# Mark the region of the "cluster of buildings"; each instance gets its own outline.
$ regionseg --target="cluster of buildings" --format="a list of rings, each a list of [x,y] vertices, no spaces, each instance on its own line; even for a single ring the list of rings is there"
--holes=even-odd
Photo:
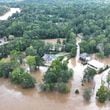
[[[96,70],[97,72],[101,70],[103,70],[108,66],[104,64],[103,63],[96,60],[92,59],[90,55],[86,53],[82,53],[81,55],[80,53],[80,59],[82,63],[83,64],[87,64],[87,66],[91,68]]]
[[[82,64],[86,64],[87,66],[88,67],[89,67],[97,71],[98,73],[101,69],[101,71],[106,70],[104,69],[108,66],[103,63],[98,61],[99,60],[92,59],[90,55],[86,53],[82,53],[82,55],[81,53],[79,58]],[[50,66],[52,62],[53,61],[57,59],[59,57],[57,55],[53,54],[46,54],[43,56],[44,62],[45,60],[45,65]]]

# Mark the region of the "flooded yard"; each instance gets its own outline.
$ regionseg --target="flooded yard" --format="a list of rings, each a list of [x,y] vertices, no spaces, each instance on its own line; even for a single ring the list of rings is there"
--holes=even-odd
[[[0,98],[1,98],[0,102],[1,106],[0,105],[0,110],[19,110],[25,110],[23,109],[30,110],[58,110],[82,110],[80,109],[89,110],[109,110],[110,105],[101,105],[97,103],[93,102],[89,103],[86,103],[83,99],[82,95],[81,94],[77,95],[74,94],[74,85],[72,88],[71,93],[67,94],[52,93],[38,93],[36,89],[25,90],[20,88],[20,87],[13,85],[7,80],[1,79],[0,84]]]
[[[36,88],[34,89],[30,89],[26,90],[21,88],[16,85],[11,84],[9,80],[5,79],[0,79],[0,98],[3,100],[0,100],[0,105],[1,103],[0,110],[7,110],[8,107],[8,110],[13,110],[11,109],[18,110],[25,110],[23,109],[30,110],[57,110],[55,109],[62,110],[81,110],[82,107],[85,110],[93,110],[91,109],[98,110],[109,110],[110,104],[102,105],[94,101],[91,101],[91,103],[86,103],[83,99],[82,94],[81,92],[83,88],[80,84],[80,80],[73,79],[72,84],[71,92],[68,94],[60,94],[55,92],[51,93],[41,93],[37,92]],[[33,75],[37,80],[38,81],[42,81],[43,76],[41,71],[37,71],[39,72],[33,73]],[[74,92],[76,88],[80,90],[80,94],[78,95],[77,96]],[[81,66],[80,64],[79,68]],[[75,77],[77,77],[76,75]]]
[[[76,58],[74,58],[70,59],[68,64],[69,68],[73,69],[74,71],[74,76],[71,82],[70,83],[71,89],[70,93],[66,94],[62,94],[55,92],[47,92],[49,93],[43,92],[38,92],[36,88],[32,89],[23,89],[17,85],[11,84],[9,80],[5,79],[0,79],[0,110],[110,110],[110,103],[102,104],[98,103],[95,99],[94,94],[93,96],[90,102],[90,103],[84,101],[82,94],[82,92],[84,88],[85,87],[81,86],[81,80],[83,76],[83,74],[84,68],[87,66],[83,66],[78,60],[80,52],[80,48],[78,44],[77,45],[77,53]],[[46,70],[46,68],[42,67],[40,67],[40,70],[36,72],[32,73],[32,77],[33,75],[37,80],[38,82],[42,82],[43,76]],[[76,89],[78,89],[80,93],[81,94],[77,95],[74,93]],[[97,81],[98,78],[99,77],[95,77]],[[87,86],[89,86],[88,84]]]

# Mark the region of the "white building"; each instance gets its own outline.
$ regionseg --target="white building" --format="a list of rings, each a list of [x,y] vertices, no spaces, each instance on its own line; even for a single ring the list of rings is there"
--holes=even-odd
[[[94,70],[99,71],[100,69],[104,69],[105,67],[106,66],[102,63],[96,60],[90,60],[92,61],[88,61],[87,65],[91,68],[96,69]]]

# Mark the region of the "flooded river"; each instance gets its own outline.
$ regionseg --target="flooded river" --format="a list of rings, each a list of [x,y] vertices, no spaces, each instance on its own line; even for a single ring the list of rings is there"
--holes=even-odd
[[[77,54],[75,59],[70,59],[69,62],[68,66],[74,70],[74,76],[71,82],[71,92],[67,94],[61,94],[56,92],[46,93],[38,92],[36,88],[27,90],[23,89],[16,85],[11,84],[9,80],[5,79],[0,79],[0,110],[110,110],[110,103],[109,103],[102,105],[101,104],[96,102],[95,99],[93,101],[92,99],[90,103],[85,102],[82,96],[82,92],[83,88],[81,85],[81,80],[83,75],[83,71],[85,67],[86,66],[81,65],[81,64],[78,59],[79,58],[80,50],[79,43],[80,43],[78,39],[77,46]],[[41,67],[39,71],[37,72],[32,73],[32,75],[36,78],[38,82],[41,82],[43,78],[43,74],[45,73],[46,69],[46,68]],[[80,93],[81,94],[77,95],[73,92],[77,89],[79,89]]]
[[[0,20],[6,20],[15,13],[18,12],[19,14],[21,10],[18,8],[10,8],[10,10],[2,16],[0,16]]]

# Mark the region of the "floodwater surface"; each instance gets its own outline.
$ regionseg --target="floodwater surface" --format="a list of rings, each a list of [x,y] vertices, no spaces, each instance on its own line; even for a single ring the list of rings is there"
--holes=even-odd
[[[68,64],[69,68],[73,69],[74,71],[74,76],[71,82],[71,89],[70,93],[66,94],[62,94],[55,92],[39,92],[38,93],[37,88],[31,89],[23,89],[17,85],[11,84],[9,80],[0,78],[0,110],[110,110],[110,103],[105,104],[101,104],[96,102],[96,101],[94,97],[90,102],[90,103],[84,101],[82,94],[84,87],[81,86],[81,80],[83,76],[83,73],[85,66],[81,65],[81,64],[78,60],[78,59],[80,52],[80,48],[77,41],[77,54],[75,59],[70,59]],[[45,75],[45,68],[41,67],[39,71],[32,73],[32,75],[36,78],[38,82],[42,82],[43,76],[44,73]],[[78,95],[77,95],[74,93],[76,89],[79,89],[80,94]]]

